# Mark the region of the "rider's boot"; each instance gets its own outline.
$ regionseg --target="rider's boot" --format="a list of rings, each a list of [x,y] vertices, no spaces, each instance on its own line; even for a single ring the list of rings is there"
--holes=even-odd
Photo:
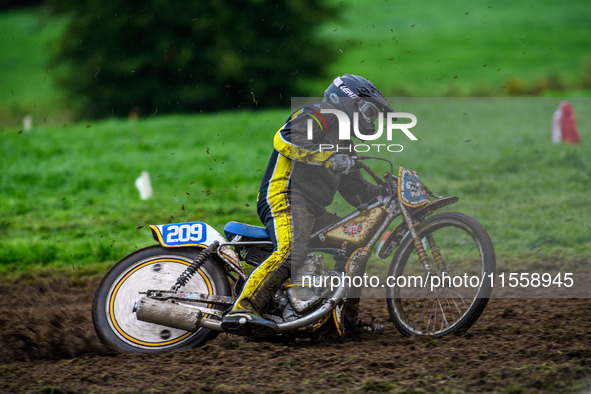
[[[349,335],[357,335],[365,333],[378,334],[382,334],[384,331],[384,326],[381,324],[375,323],[373,316],[371,322],[367,322],[362,320],[359,315],[359,298],[354,298],[352,299],[348,298],[345,302],[345,312],[344,316],[345,326],[345,333]]]
[[[318,303],[325,293],[324,288],[315,285],[322,283],[323,276],[326,277],[327,273],[325,265],[321,255],[311,254],[301,263],[296,266],[292,265],[292,282],[287,291],[289,299],[295,310],[299,313],[301,313]]]
[[[276,269],[267,274],[262,281],[258,283],[251,289],[245,287],[235,304],[232,310],[222,318],[221,327],[225,332],[240,335],[259,337],[269,336],[277,333],[278,327],[276,323],[263,317],[261,312],[277,291],[281,285],[289,276],[289,264],[283,263]]]

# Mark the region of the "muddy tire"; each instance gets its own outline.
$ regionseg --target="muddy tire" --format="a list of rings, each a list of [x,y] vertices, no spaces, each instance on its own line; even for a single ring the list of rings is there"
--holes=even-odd
[[[440,337],[453,332],[465,331],[474,324],[484,310],[492,290],[490,278],[494,276],[496,266],[494,249],[491,239],[482,225],[473,218],[461,213],[449,212],[435,215],[422,222],[416,229],[418,235],[426,251],[430,267],[428,272],[420,260],[412,239],[409,234],[404,238],[394,256],[389,271],[389,278],[399,278],[396,283],[387,289],[387,304],[391,319],[397,328],[404,336],[421,335]]]
[[[137,320],[133,308],[141,296],[139,292],[158,289],[169,290],[179,276],[191,263],[195,257],[202,249],[194,248],[166,248],[156,245],[139,250],[123,258],[110,269],[100,283],[94,297],[92,310],[94,327],[101,341],[111,349],[121,352],[154,352],[190,348],[202,345],[216,336],[217,332],[202,327],[195,332],[190,332]],[[182,290],[219,295],[231,295],[231,288],[221,265],[209,258]],[[216,308],[210,304],[209,308]]]

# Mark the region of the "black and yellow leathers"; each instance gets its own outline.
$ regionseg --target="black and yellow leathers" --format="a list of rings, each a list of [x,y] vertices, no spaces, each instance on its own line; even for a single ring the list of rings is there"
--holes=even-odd
[[[376,197],[380,192],[379,187],[366,181],[357,168],[347,174],[333,172],[325,167],[324,163],[337,153],[355,154],[346,148],[353,146],[350,140],[339,140],[337,117],[334,114],[321,114],[322,108],[335,109],[328,102],[322,102],[307,106],[293,113],[274,137],[274,148],[259,191],[257,208],[260,219],[265,225],[275,246],[273,254],[255,269],[249,278],[235,304],[232,312],[260,313],[262,309],[290,274],[290,265],[303,261],[307,254],[310,235],[314,229],[325,225],[336,218],[324,209],[330,204],[338,190],[351,205],[358,206]],[[329,146],[339,147],[339,151],[320,149]]]

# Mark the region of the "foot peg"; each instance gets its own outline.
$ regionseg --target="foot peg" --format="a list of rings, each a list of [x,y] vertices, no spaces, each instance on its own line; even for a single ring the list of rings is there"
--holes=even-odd
[[[276,334],[278,331],[278,327],[276,323],[272,321],[264,319],[256,314],[247,312],[237,312],[235,313],[231,313],[223,317],[221,324],[221,328],[226,332],[233,334],[245,336],[262,337],[270,336]]]

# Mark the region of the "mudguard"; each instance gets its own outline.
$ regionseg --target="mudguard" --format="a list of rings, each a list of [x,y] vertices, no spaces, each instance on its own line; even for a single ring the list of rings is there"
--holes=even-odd
[[[160,243],[163,247],[186,247],[188,246],[207,247],[217,241],[221,243],[226,241],[224,237],[216,230],[211,226],[203,222],[186,222],[184,223],[179,223],[159,225],[150,225],[154,239]]]
[[[414,222],[418,224],[421,221],[426,217],[430,215],[437,210],[446,206],[456,203],[460,198],[453,196],[455,197],[445,197],[430,202],[415,210],[410,212]],[[402,221],[390,235],[378,251],[378,256],[382,259],[388,258],[393,251],[400,243],[403,237],[408,231],[405,221]]]

